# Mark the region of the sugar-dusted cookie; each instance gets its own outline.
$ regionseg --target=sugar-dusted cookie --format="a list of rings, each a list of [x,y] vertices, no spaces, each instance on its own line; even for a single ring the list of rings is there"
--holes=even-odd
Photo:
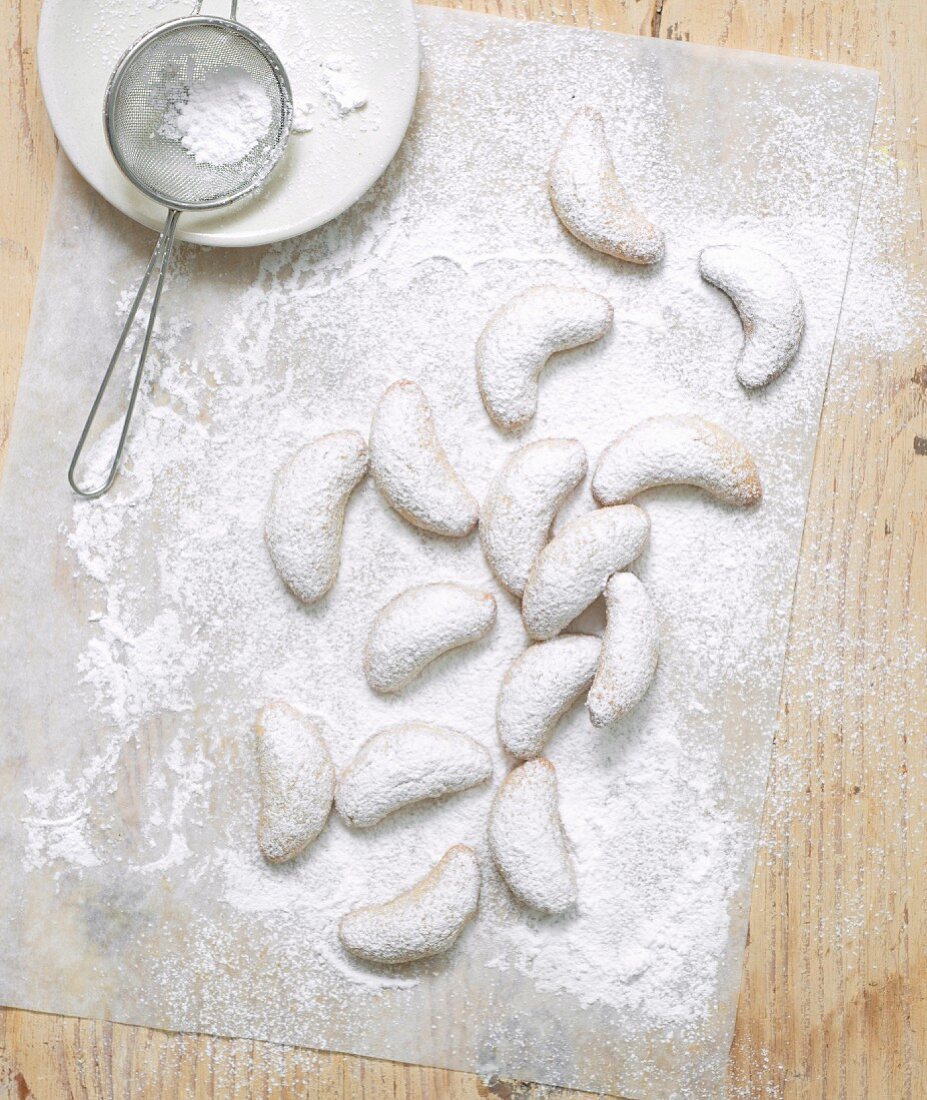
[[[617,176],[607,143],[603,118],[597,109],[587,106],[577,111],[568,122],[551,164],[549,175],[549,192],[552,204],[562,224],[578,239],[597,251],[634,263],[643,265],[657,263],[664,256],[665,246],[663,233],[638,211]]]
[[[344,514],[348,497],[366,473],[368,461],[367,447],[363,437],[354,431],[339,431],[313,440],[296,452],[278,471],[265,521],[265,542],[278,573],[293,594],[306,603],[316,602],[332,587],[339,568]]]
[[[633,505],[623,505],[587,513],[565,525],[539,554],[528,576],[522,600],[522,617],[527,632],[535,640],[546,640],[560,633],[604,590],[608,578],[614,573],[626,568],[642,551],[649,535],[649,520],[641,509]]]
[[[408,589],[393,599],[377,613],[370,630],[364,656],[364,671],[370,686],[380,693],[397,692],[422,672],[429,663],[447,651],[475,641],[485,636],[494,624],[496,613],[495,598],[489,593],[452,582],[428,584]]]
[[[478,859],[470,847],[460,844],[451,848],[427,875],[409,889],[387,902],[363,907],[348,913],[340,922],[339,935],[345,950],[370,963],[394,965],[438,955],[453,946],[465,926],[474,916],[478,908],[481,880]]]
[[[481,511],[479,532],[484,555],[498,580],[515,595],[521,595],[531,566],[548,539],[552,522],[566,498],[585,477],[588,465],[584,447],[574,439],[543,439],[522,447],[508,458],[491,483]]]
[[[530,646],[509,667],[502,682],[497,704],[497,731],[501,744],[517,758],[527,759],[540,755],[553,733],[559,720],[589,687],[596,672],[601,646],[600,638],[579,634],[567,634]]]
[[[274,863],[291,859],[308,846],[321,832],[328,818],[334,794],[335,774],[320,719],[305,716],[286,703],[274,702],[263,708],[256,722],[257,757],[260,788],[260,809],[258,823],[258,843],[265,858]]]
[[[421,721],[407,721],[380,731],[367,740],[338,780],[335,798],[336,809],[346,822],[356,827],[370,827],[400,808],[425,800],[435,799],[470,788],[487,780],[492,775],[492,762],[487,750],[466,734]]]
[[[648,691],[657,667],[659,651],[659,635],[656,614],[644,586],[634,574],[623,572],[612,575],[605,589],[607,622],[595,677],[586,701],[592,724],[597,727],[607,726],[634,709]]]
[[[698,487],[724,503],[740,506],[752,505],[761,499],[762,490],[756,464],[744,445],[724,428],[695,416],[681,415],[661,415],[642,420],[616,438],[602,453],[593,476],[592,493],[601,505],[614,505],[626,502],[648,489],[667,485],[682,484]]]
[[[601,338],[612,325],[613,312],[611,304],[598,294],[576,287],[539,285],[517,294],[491,316],[479,338],[476,351],[477,382],[487,411],[498,427],[507,430],[519,429],[533,418],[537,409],[539,376],[552,354],[581,346]]]
[[[744,340],[735,368],[738,380],[747,388],[763,387],[784,372],[796,355],[803,335],[805,319],[802,295],[792,274],[778,259],[761,250],[745,245],[724,244],[704,248],[699,257],[699,269],[703,278],[723,291],[732,301],[742,321]]]
[[[523,905],[546,914],[561,914],[572,908],[577,900],[576,881],[559,812],[556,773],[553,765],[546,758],[540,757],[521,764],[510,772],[498,790],[491,808],[488,833],[490,850],[495,864],[512,893]]]
[[[453,537],[463,537],[472,531],[478,520],[478,504],[451,465],[439,441],[429,403],[420,386],[411,381],[399,381],[390,386],[382,396],[374,416],[370,436],[370,469],[378,489],[391,506],[411,524],[431,533]]]

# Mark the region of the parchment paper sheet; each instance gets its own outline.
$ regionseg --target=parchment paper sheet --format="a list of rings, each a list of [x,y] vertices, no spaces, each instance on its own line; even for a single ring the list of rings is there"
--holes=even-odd
[[[157,383],[139,411],[133,447],[156,444],[152,423],[198,433],[228,463],[247,437],[237,484],[195,497],[190,486],[208,484],[208,449],[161,470],[142,492],[130,472],[115,491],[138,500],[136,530],[121,510],[100,510],[99,540],[127,539],[118,581],[135,610],[176,614],[181,642],[211,659],[179,668],[175,698],[135,701],[134,723],[88,674],[107,636],[106,587],[78,567],[71,538],[89,522],[66,488],[68,458],[117,331],[118,289],[135,281],[152,237],[113,212],[61,164],[0,498],[0,998],[7,1005],[170,1028],[249,1036],[644,1097],[720,1096],[736,1004],[750,890],[807,490],[877,89],[875,76],[850,69],[422,9],[424,77],[416,120],[396,163],[360,206],[327,229],[278,249],[232,254],[181,248],[151,369]],[[653,542],[638,568],[659,609],[665,648],[652,699],[593,753],[582,712],[570,717],[550,752],[563,778],[565,822],[572,837],[595,834],[614,865],[614,921],[622,922],[622,860],[673,824],[650,815],[645,790],[636,836],[614,836],[606,810],[583,802],[664,742],[677,753],[673,783],[691,785],[693,812],[723,826],[723,859],[735,868],[720,921],[688,952],[686,914],[678,914],[680,1003],[700,1002],[684,1025],[658,1015],[674,986],[635,1008],[571,995],[570,974],[539,976],[550,931],[535,921],[536,965],[525,961],[511,928],[524,919],[488,866],[481,916],[452,954],[385,986],[340,957],[331,921],[316,927],[311,884],[318,865],[351,840],[357,857],[327,881],[348,908],[370,887],[388,897],[381,843],[420,848],[422,869],[461,839],[481,849],[489,790],[355,842],[336,821],[306,862],[273,878],[254,857],[255,782],[250,729],[256,695],[288,677],[240,639],[255,608],[279,608],[280,625],[266,624],[268,655],[290,645],[306,709],[322,711],[345,738],[335,751],[340,764],[371,731],[351,718],[378,706],[385,721],[440,705],[443,719],[494,746],[493,705],[501,672],[523,644],[486,645],[443,667],[400,703],[369,701],[356,659],[370,614],[398,589],[443,573],[490,584],[476,541],[459,546],[417,536],[380,506],[370,485],[351,503],[343,574],[330,602],[310,615],[288,605],[261,550],[261,507],[278,461],[303,439],[338,426],[365,429],[381,388],[398,377],[417,377],[431,397],[451,456],[478,495],[513,444],[493,430],[475,392],[472,345],[487,316],[517,288],[558,279],[600,290],[616,304],[616,329],[599,348],[569,356],[544,379],[539,417],[525,439],[577,434],[594,457],[619,429],[656,410],[702,412],[748,441],[764,477],[764,504],[752,515],[734,514],[688,492],[652,495]],[[583,101],[603,106],[616,156],[635,195],[667,232],[665,268],[642,272],[591,254],[561,230],[544,195],[545,169],[565,119]],[[732,377],[741,328],[728,302],[697,278],[698,247],[732,237],[767,246],[789,261],[805,292],[809,330],[794,368],[764,393],[747,395]],[[229,575],[226,611],[196,618],[162,556],[182,498],[191,542],[238,538],[255,575]],[[202,383],[199,408],[169,400],[175,363]],[[265,886],[237,904],[230,871],[236,851]],[[282,397],[275,417],[246,416],[245,385]],[[145,667],[130,644],[116,662],[132,691]],[[512,639],[518,608],[499,593],[501,639]],[[710,852],[689,889],[710,891],[718,877]],[[273,911],[281,881],[287,883],[288,926]],[[579,851],[581,886],[602,855]],[[679,881],[698,860],[681,840]],[[242,409],[237,438],[225,419]],[[673,896],[662,900],[673,933]]]

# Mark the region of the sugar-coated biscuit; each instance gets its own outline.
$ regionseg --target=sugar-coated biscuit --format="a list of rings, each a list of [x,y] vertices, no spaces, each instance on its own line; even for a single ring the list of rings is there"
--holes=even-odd
[[[605,589],[607,620],[597,670],[586,701],[592,724],[598,728],[609,725],[633,710],[649,690],[657,667],[659,652],[659,634],[655,610],[643,584],[634,574],[623,572],[612,575]]]
[[[364,656],[364,671],[370,687],[381,693],[396,693],[420,674],[429,663],[448,651],[475,641],[486,635],[494,624],[496,613],[495,598],[489,593],[453,582],[438,582],[407,589],[383,607],[375,617],[369,633]]]
[[[291,859],[308,846],[324,828],[332,805],[335,781],[335,772],[323,734],[321,719],[305,716],[286,703],[276,702],[263,707],[256,722],[257,757],[260,788],[260,808],[258,824],[258,843],[265,858],[275,863]]]
[[[549,175],[549,194],[554,209],[561,222],[575,237],[597,251],[640,265],[654,264],[663,258],[665,247],[664,234],[638,211],[616,174],[612,157],[607,144],[603,117],[597,109],[587,106],[577,111],[568,122],[551,164]]]
[[[536,640],[550,639],[562,631],[602,593],[610,576],[626,567],[639,556],[649,536],[650,525],[646,514],[634,505],[621,505],[587,513],[565,525],[543,549],[532,567],[525,586],[522,603],[522,618],[529,636]]]
[[[552,354],[581,346],[601,338],[612,325],[613,308],[605,298],[583,288],[539,285],[517,294],[491,316],[479,338],[476,351],[477,380],[484,405],[495,424],[505,430],[513,430],[524,426],[535,416],[538,400],[538,378]]]
[[[478,504],[450,463],[439,441],[430,405],[421,387],[412,381],[404,380],[390,385],[381,398],[373,419],[370,436],[370,471],[380,492],[390,505],[411,524],[430,533],[452,537],[463,537],[472,531],[478,520]]]
[[[553,733],[560,719],[591,685],[599,659],[601,643],[598,637],[576,634],[565,634],[529,647],[511,664],[503,679],[497,703],[497,731],[502,746],[519,759],[528,759],[540,755]]]
[[[278,573],[289,589],[304,603],[310,604],[321,598],[333,585],[339,568],[344,514],[348,497],[367,472],[368,456],[366,442],[356,431],[339,431],[313,440],[296,452],[278,471],[265,521],[265,542]]]
[[[338,780],[334,803],[341,817],[353,827],[370,827],[398,809],[425,800],[431,800],[465,790],[487,780],[492,775],[492,761],[486,749],[464,733],[420,721],[407,721],[380,731],[366,741]]]
[[[588,466],[585,450],[575,439],[543,439],[526,445],[510,456],[492,481],[481,510],[479,533],[484,554],[497,579],[513,594],[521,596],[531,566],[548,539],[552,522],[567,497],[585,477]]]
[[[743,386],[751,389],[764,386],[784,372],[796,355],[803,335],[805,321],[802,295],[793,275],[778,259],[759,249],[745,245],[723,244],[704,248],[699,257],[699,270],[702,277],[725,293],[732,301],[740,317],[745,335],[735,368],[736,376]]]
[[[488,833],[490,850],[495,864],[513,895],[527,907],[549,915],[562,914],[573,908],[577,899],[576,881],[559,812],[556,771],[548,759],[540,757],[521,764],[510,772],[498,790],[491,808]]]
[[[391,965],[405,963],[438,955],[453,946],[465,926],[474,916],[478,907],[481,882],[479,863],[472,848],[459,844],[451,847],[430,872],[416,884],[388,902],[356,909],[342,918],[339,927],[339,939],[348,952],[368,962]]]
[[[662,415],[642,420],[616,438],[602,453],[593,475],[592,490],[595,499],[602,505],[622,504],[651,488],[679,484],[695,486],[724,503],[739,506],[754,505],[763,495],[757,467],[750,453],[737,438],[720,426],[695,416],[683,415]]]

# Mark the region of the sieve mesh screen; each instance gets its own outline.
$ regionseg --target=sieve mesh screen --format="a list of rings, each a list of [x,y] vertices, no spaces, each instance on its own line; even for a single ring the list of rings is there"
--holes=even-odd
[[[257,186],[275,164],[288,138],[291,114],[289,86],[276,58],[240,27],[223,20],[189,18],[153,34],[127,54],[114,75],[106,98],[107,133],[117,162],[130,179],[157,200],[171,207],[191,208],[221,205]],[[268,128],[245,157],[233,163],[215,164],[196,160],[165,127],[165,117],[172,104],[186,97],[194,86],[212,75],[230,69],[242,70],[266,92],[272,108]]]

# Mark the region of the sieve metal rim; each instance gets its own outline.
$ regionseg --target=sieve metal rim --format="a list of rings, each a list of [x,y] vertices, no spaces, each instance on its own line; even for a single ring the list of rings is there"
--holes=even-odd
[[[275,51],[261,36],[235,20],[214,16],[188,15],[158,25],[147,32],[128,47],[119,59],[108,81],[104,98],[103,113],[104,132],[109,149],[117,165],[130,183],[156,202],[172,209],[189,211],[222,207],[242,198],[259,187],[279,160],[285,150],[292,126],[292,89],[285,69]],[[149,186],[137,178],[126,164],[119,150],[113,126],[113,103],[131,64],[139,53],[152,41],[177,29],[190,29],[197,26],[216,27],[239,35],[250,41],[267,60],[283,92],[281,99],[281,136],[273,152],[269,155],[262,171],[241,188],[220,198],[194,202],[182,202]]]

